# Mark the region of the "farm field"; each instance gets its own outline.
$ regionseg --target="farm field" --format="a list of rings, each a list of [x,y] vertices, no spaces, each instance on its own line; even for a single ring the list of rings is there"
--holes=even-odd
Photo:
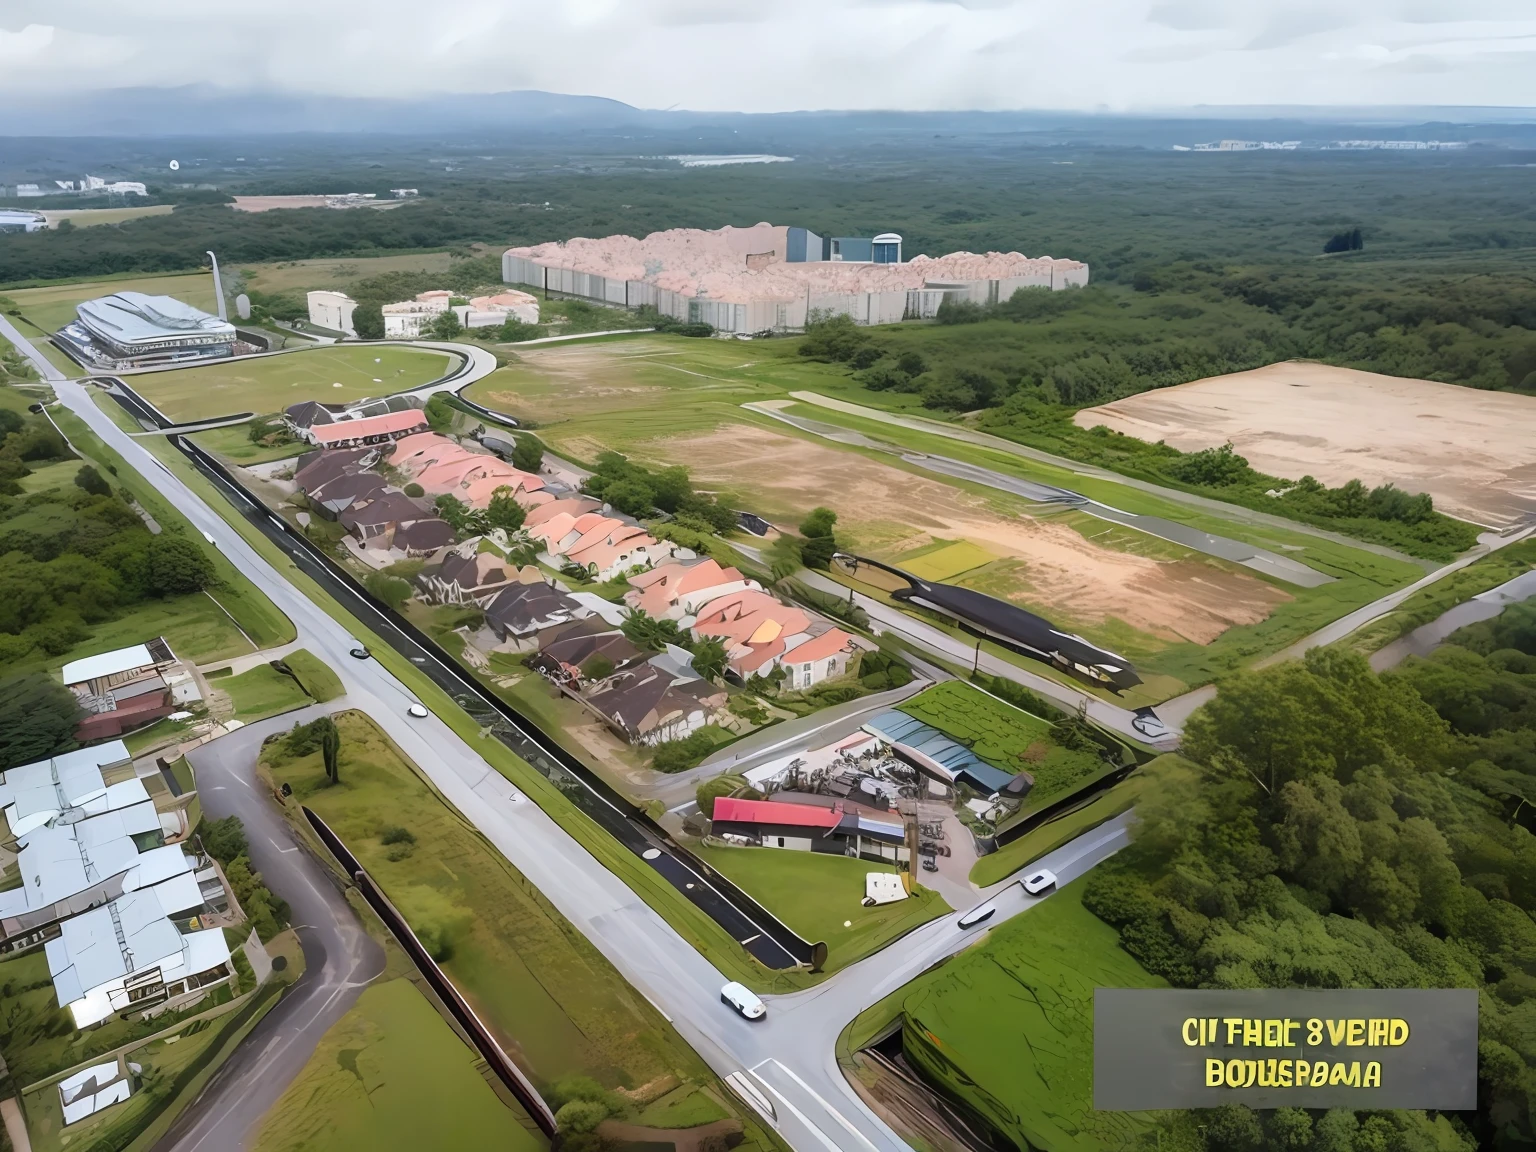
[[[543,898],[451,808],[441,801],[398,750],[359,712],[343,712],[336,717],[342,736],[338,785],[328,785],[319,751],[295,758],[270,745],[262,771],[291,785],[296,799],[318,812],[356,854],[507,1048],[536,1081],[545,1085],[570,1075],[588,1075],[608,1087],[635,1087],[671,1073],[694,1087],[714,1082],[712,1074],[661,1018]]]
[[[902,1042],[907,1061],[943,1093],[961,1099],[1018,1147],[1043,1148],[1058,1152],[1118,1152],[1132,1148],[1152,1124],[1156,1114],[1095,1112],[1092,1103],[1092,1016],[1094,987],[1167,987],[1119,947],[1117,931],[1082,908],[1082,879],[991,931],[984,941],[910,984],[902,1001]]]
[[[440,1148],[528,1150],[534,1152],[544,1146],[542,1140],[522,1127],[517,1116],[502,1103],[475,1066],[478,1054],[464,1044],[409,979],[398,978],[366,988],[355,1007],[327,1032],[307,1064],[265,1118],[254,1143],[255,1152],[297,1152],[321,1149],[364,1148],[385,1152]]]
[[[780,524],[792,525],[819,503],[839,511],[838,537],[853,549],[1012,600],[1135,661],[1147,682],[1144,703],[1157,702],[1260,657],[1422,575],[1423,567],[1311,534],[1220,516],[1109,480],[1034,462],[1017,455],[786,399],[809,388],[820,395],[864,398],[840,368],[799,360],[790,341],[743,344],[654,336],[601,345],[526,349],[511,364],[467,390],[469,399],[539,424],[539,435],[558,453],[588,464],[603,450],[619,450],[650,463],[687,465],[697,482]],[[1156,515],[1291,556],[1337,579],[1308,590],[1075,511],[1044,507],[997,490],[933,474],[901,461],[897,448],[941,453],[1021,478],[1068,487],[1127,511]],[[851,445],[819,438],[740,405],[765,400],[864,435]]]
[[[270,293],[292,290],[306,290],[330,287],[343,289],[356,281],[390,272],[446,272],[451,264],[448,252],[436,252],[374,257],[324,259],[242,264],[237,267],[248,287]]]
[[[956,680],[940,683],[896,706],[900,710],[946,733],[992,765],[1012,775],[1028,770],[1036,781],[1024,804],[1029,810],[1064,794],[1106,769],[1106,762],[1092,751],[1067,749],[1052,742],[1050,723]]]
[[[1085,428],[1100,424],[1147,441],[1162,441],[1188,452],[1230,443],[1260,472],[1294,478],[1307,473],[1333,487],[1358,476],[1369,488],[1390,482],[1409,492],[1429,492],[1442,512],[1486,526],[1501,527],[1527,520],[1536,510],[1536,464],[1529,447],[1536,430],[1536,397],[1384,375],[1312,363],[1289,362],[1148,392],[1077,412],[1073,422]]]
[[[806,941],[828,943],[826,971],[833,972],[876,951],[903,934],[951,910],[939,893],[919,886],[906,901],[864,908],[859,902],[865,893],[865,875],[870,872],[896,872],[891,865],[840,856],[776,848],[703,846],[695,849],[698,856],[774,913]]]
[[[211,271],[188,274],[113,278],[32,288],[6,289],[3,294],[16,303],[26,320],[46,334],[51,334],[75,319],[75,306],[84,301],[124,291],[136,291],[151,295],[169,295],[201,309],[214,312],[216,308]],[[71,374],[79,372],[77,365]]]
[[[152,206],[97,209],[79,209],[45,210],[44,214],[50,227],[56,227],[62,220],[70,220],[75,227],[86,227],[107,224],[115,224],[144,217],[170,214],[174,209],[174,205],[150,205]]]
[[[270,414],[304,400],[340,403],[391,394],[419,387],[442,377],[456,361],[445,352],[394,346],[341,345],[307,349],[271,356],[131,376],[131,386],[176,423],[242,413]]]

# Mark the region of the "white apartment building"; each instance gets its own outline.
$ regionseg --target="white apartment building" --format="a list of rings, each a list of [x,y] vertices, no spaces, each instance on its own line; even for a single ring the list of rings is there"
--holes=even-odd
[[[307,292],[308,318],[311,324],[333,331],[341,332],[347,335],[356,336],[353,318],[356,302],[344,293],[328,290],[316,290]]]
[[[382,307],[385,336],[389,338],[414,338],[420,336],[423,329],[440,315],[447,311],[451,303],[452,293],[445,290],[431,290],[418,295],[414,300],[388,304]]]

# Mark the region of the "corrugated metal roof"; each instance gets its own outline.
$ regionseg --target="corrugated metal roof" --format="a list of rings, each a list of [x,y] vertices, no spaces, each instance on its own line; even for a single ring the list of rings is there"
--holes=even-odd
[[[789,804],[771,801],[758,801],[726,797],[715,799],[713,821],[790,825],[830,829],[835,828],[841,819],[840,810],[807,804]]]
[[[878,715],[864,725],[865,729],[916,754],[926,765],[948,777],[950,781],[960,780],[988,794],[998,791],[1013,779],[1010,774],[984,761],[973,752],[939,730],[905,713],[893,710]]]
[[[67,663],[62,670],[63,681],[67,686],[144,667],[152,666],[155,662],[146,644],[139,644],[128,647],[94,655]]]

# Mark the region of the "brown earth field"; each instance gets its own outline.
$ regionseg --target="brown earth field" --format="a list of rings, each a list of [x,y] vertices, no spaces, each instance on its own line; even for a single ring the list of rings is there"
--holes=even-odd
[[[1201,450],[1228,442],[1260,472],[1296,480],[1307,474],[1334,487],[1357,477],[1370,487],[1389,482],[1411,493],[1429,492],[1440,511],[1488,527],[1504,527],[1536,515],[1536,397],[1477,389],[1309,363],[1289,362],[1148,392],[1077,412],[1074,422],[1083,427],[1102,425],[1150,442],[1163,441],[1183,451]]]
[[[643,446],[643,456],[686,464],[699,485],[755,493],[763,513],[796,519],[820,504],[839,514],[839,534],[879,558],[890,558],[940,540],[971,540],[1004,559],[1017,571],[1008,597],[1084,627],[1114,619],[1165,640],[1208,644],[1232,626],[1259,623],[1290,595],[1269,583],[1191,556],[1171,560],[1098,546],[1060,520],[998,514],[984,500],[949,485],[840,450],[744,424],[732,423],[711,430],[654,440]]]

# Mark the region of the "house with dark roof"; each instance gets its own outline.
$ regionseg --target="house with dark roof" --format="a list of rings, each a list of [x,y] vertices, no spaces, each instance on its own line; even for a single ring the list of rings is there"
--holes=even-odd
[[[292,433],[297,436],[314,426],[334,423],[336,418],[335,411],[331,407],[316,401],[308,400],[291,406],[284,411],[282,420]]]
[[[527,584],[515,583],[507,585],[484,603],[486,626],[493,631],[501,644],[512,646],[514,650],[526,650],[539,633],[557,625],[586,618],[591,611],[568,594],[544,582]]]
[[[394,550],[404,551],[408,557],[417,558],[434,556],[454,543],[455,533],[451,525],[438,518],[430,517],[397,527],[391,545]]]
[[[600,714],[616,733],[631,743],[650,745],[683,738],[704,727],[713,712],[727,703],[728,695],[724,690],[698,677],[679,678],[654,661],[613,675],[600,690],[585,698],[588,706]]]
[[[299,458],[293,479],[296,490],[306,495],[328,481],[363,469],[363,461],[373,453],[373,449],[362,448],[358,449],[318,450],[310,452]]]
[[[345,530],[356,538],[364,547],[390,548],[397,527],[421,520],[436,518],[403,493],[395,490],[386,490],[376,498],[363,505],[354,505],[340,515],[339,520]]]
[[[384,495],[387,487],[383,478],[372,472],[350,471],[327,480],[310,489],[305,495],[311,510],[324,519],[336,521],[342,513],[355,506],[360,507]]]
[[[474,551],[478,541],[466,541],[464,545],[472,549],[466,553],[456,549],[444,557],[440,566],[424,570],[418,575],[416,583],[424,599],[437,604],[474,604],[484,607],[502,590],[516,583],[525,583],[521,572],[506,561],[499,553]],[[544,578],[534,568],[533,577],[542,583]]]
[[[599,655],[612,665],[614,671],[620,671],[646,660],[650,654],[634,645],[619,631],[598,618],[594,617],[576,623],[541,641],[538,653],[528,661],[529,665],[556,683],[577,686],[584,682],[585,675],[582,669]]]

